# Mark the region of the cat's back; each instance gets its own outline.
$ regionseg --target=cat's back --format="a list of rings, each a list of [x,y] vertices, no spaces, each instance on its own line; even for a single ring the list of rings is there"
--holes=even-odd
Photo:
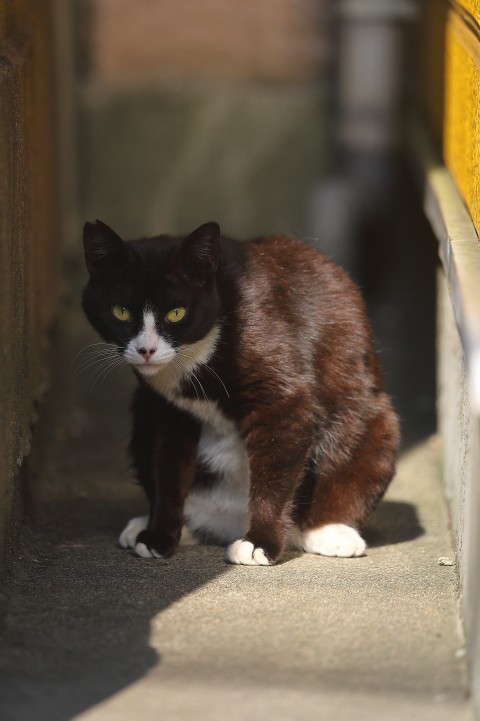
[[[300,240],[284,236],[266,236],[245,243],[246,261],[241,293],[244,305],[250,308],[257,324],[265,318],[262,307],[267,315],[267,323],[271,323],[275,316],[292,327],[300,330],[332,324],[366,326],[366,320],[363,301],[356,286],[344,271],[321,252]]]
[[[238,323],[238,362],[242,375],[256,391],[267,383],[269,389],[275,389],[276,399],[282,387],[290,397],[302,398],[303,408],[310,403],[336,408],[343,398],[350,398],[352,403],[350,411],[364,418],[389,404],[382,392],[383,382],[362,297],[356,286],[342,269],[317,250],[296,239],[280,236],[270,236],[245,243],[246,260],[239,290]]]
[[[254,281],[280,294],[287,293],[291,290],[301,293],[306,291],[311,297],[317,295],[346,294],[359,299],[359,294],[355,285],[344,271],[320,251],[301,240],[285,236],[276,235],[262,237],[245,243],[247,252],[249,273]]]

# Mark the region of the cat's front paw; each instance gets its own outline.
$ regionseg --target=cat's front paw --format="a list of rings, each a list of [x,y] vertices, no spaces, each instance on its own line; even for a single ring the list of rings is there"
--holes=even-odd
[[[134,549],[138,534],[142,531],[147,528],[148,522],[148,516],[133,517],[125,527],[119,537],[118,543],[121,547],[127,549],[129,548]]]
[[[134,552],[138,557],[147,558],[166,558],[172,555],[179,542],[169,537],[165,537],[148,530],[142,530],[135,539]]]
[[[227,550],[227,560],[231,563],[241,565],[260,565],[264,566],[268,565],[272,565],[263,548],[254,546],[254,544],[249,541],[239,539],[231,544]]]

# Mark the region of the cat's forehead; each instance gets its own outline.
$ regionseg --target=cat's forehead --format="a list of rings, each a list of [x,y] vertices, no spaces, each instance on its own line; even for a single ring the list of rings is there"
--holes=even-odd
[[[175,261],[181,243],[179,238],[164,237],[150,238],[127,242],[128,250],[128,262],[120,266],[110,268],[100,282],[110,302],[122,304],[137,312],[147,308],[152,311],[164,314],[165,310],[178,306],[189,306],[195,304],[200,294],[204,296],[206,292],[194,279],[187,277]]]
[[[162,307],[166,304],[170,303],[172,299],[184,299],[191,298],[192,294],[192,288],[186,283],[172,279],[160,274],[151,275],[149,278],[135,273],[125,273],[115,282],[113,288],[113,292],[125,294],[131,297],[132,301],[137,305],[148,306],[153,310],[157,307]]]
[[[120,303],[138,310],[149,310],[153,312],[164,312],[166,308],[170,308],[176,305],[188,305],[193,301],[195,290],[193,286],[180,277],[171,276],[162,265],[145,268],[133,266],[111,276],[108,283],[103,282],[104,288],[111,302]]]

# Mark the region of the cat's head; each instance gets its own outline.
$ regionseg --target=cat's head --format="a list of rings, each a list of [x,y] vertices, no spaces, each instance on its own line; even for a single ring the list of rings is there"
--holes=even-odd
[[[219,311],[219,301],[216,287],[215,276],[218,260],[220,229],[214,221],[203,225],[184,238],[161,236],[125,242],[108,226],[97,220],[95,224],[86,223],[84,227],[85,259],[90,278],[83,294],[83,307],[90,322],[105,341],[115,344],[124,360],[145,376],[154,375],[177,357],[182,348],[195,349],[217,326]]]

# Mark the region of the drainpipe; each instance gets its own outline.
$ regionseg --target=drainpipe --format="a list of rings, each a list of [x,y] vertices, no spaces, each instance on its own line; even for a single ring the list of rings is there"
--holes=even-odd
[[[332,140],[335,148],[336,171],[314,191],[310,212],[312,236],[318,237],[318,245],[335,260],[356,275],[360,251],[356,238],[358,229],[364,220],[382,213],[391,190],[394,167],[393,155],[400,138],[401,106],[404,94],[405,25],[417,19],[417,3],[413,0],[341,0],[337,4],[337,33],[338,41],[335,126]]]

